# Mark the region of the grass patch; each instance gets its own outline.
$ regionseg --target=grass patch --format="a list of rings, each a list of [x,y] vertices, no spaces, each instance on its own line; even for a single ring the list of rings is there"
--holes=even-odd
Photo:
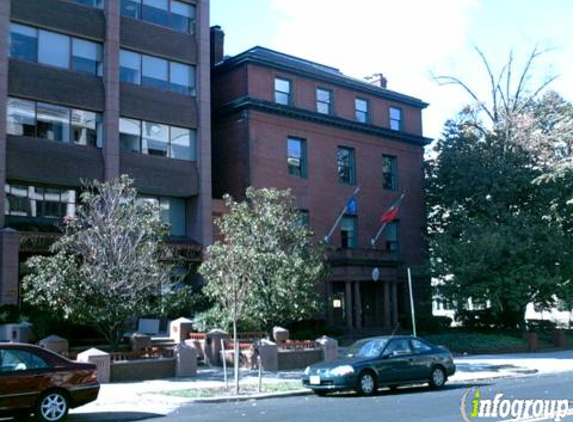
[[[450,333],[422,336],[432,343],[448,347],[450,350],[458,352],[478,352],[481,350],[488,350],[527,347],[527,341],[520,336],[514,336],[501,334],[485,333],[466,333],[461,332],[457,333]]]
[[[158,392],[158,394],[187,398],[206,398],[226,396],[235,396],[234,387],[232,381],[229,384],[229,390],[223,387],[213,388],[198,388],[181,390],[165,391]],[[263,382],[262,384],[261,393],[265,393],[288,392],[302,389],[303,387],[301,381],[283,381],[281,382]],[[259,393],[258,388],[258,383],[248,382],[240,383],[240,390],[239,395],[247,395]]]

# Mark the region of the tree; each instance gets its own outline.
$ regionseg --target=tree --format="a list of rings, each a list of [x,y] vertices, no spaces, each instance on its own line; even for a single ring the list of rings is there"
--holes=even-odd
[[[563,282],[563,270],[570,259],[567,253],[572,241],[554,215],[553,202],[557,188],[555,184],[534,183],[569,149],[572,130],[563,111],[568,107],[556,94],[550,93],[540,98],[541,91],[555,78],[546,78],[535,90],[528,87],[533,66],[542,53],[534,49],[515,78],[512,54],[500,73],[495,75],[484,55],[478,50],[490,82],[490,98],[485,102],[464,82],[454,77],[439,77],[440,82],[457,84],[469,93],[475,104],[465,107],[456,122],[449,122],[435,148],[436,157],[428,162],[427,170],[431,259],[432,274],[441,282],[441,291],[461,312],[469,300],[481,306],[489,305],[498,325],[513,328],[524,327],[525,306],[531,302],[541,307],[554,306],[557,291]]]
[[[311,317],[318,309],[315,286],[326,277],[324,254],[312,245],[312,233],[302,224],[294,199],[288,190],[260,189],[247,188],[245,201],[237,202],[227,194],[224,198],[228,212],[216,222],[221,238],[207,249],[206,258],[199,271],[206,279],[205,293],[219,303],[225,313],[222,317],[222,322],[231,320],[235,340],[239,319],[246,318],[257,323],[261,327],[269,331],[275,324],[285,324]]]
[[[126,321],[133,316],[154,311],[159,306],[165,306],[162,295],[170,295],[172,265],[161,259],[166,255],[164,241],[168,232],[166,226],[160,221],[160,210],[156,204],[149,202],[139,202],[132,181],[126,175],[113,182],[94,182],[85,186],[75,217],[64,220],[64,234],[51,247],[52,256],[34,256],[25,263],[31,272],[23,280],[23,299],[29,303],[57,313],[72,322],[93,326],[106,338],[112,350],[116,350],[122,338]]]

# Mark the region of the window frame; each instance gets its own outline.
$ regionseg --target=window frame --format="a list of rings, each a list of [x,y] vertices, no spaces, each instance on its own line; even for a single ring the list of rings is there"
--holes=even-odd
[[[133,50],[121,48],[120,51],[120,64],[119,69],[120,73],[119,78],[121,83],[127,83],[147,88],[155,89],[168,92],[176,93],[187,96],[196,97],[197,83],[197,66],[192,64],[184,63],[179,61],[167,59],[162,57],[145,54]],[[164,60],[167,64],[167,80],[165,81],[165,88],[158,86],[143,83],[144,79],[143,65],[144,57],[156,60]],[[139,64],[139,83],[130,82],[121,78],[121,53],[124,52],[137,55]],[[189,68],[190,79],[189,82],[190,84],[187,88],[188,92],[184,93],[179,89],[174,89],[174,85],[179,87],[183,87],[183,85],[176,85],[171,80],[172,73],[171,70],[172,64],[185,66]]]
[[[288,172],[290,176],[305,179],[308,177],[307,166],[307,150],[306,139],[292,136],[287,136],[287,166]],[[290,155],[289,145],[291,141],[298,142],[300,143],[301,158],[295,157]],[[289,161],[292,158],[300,160],[300,167],[292,166]],[[300,174],[298,174],[291,172],[291,168],[300,168]]]
[[[84,7],[92,8],[100,10],[104,10],[105,6],[105,0],[91,0],[93,4],[94,3],[98,2],[102,5],[99,6],[94,4],[95,5],[88,5],[81,2],[81,0],[64,0]]]
[[[53,221],[68,217],[74,215],[80,202],[80,195],[77,189],[55,185],[39,184],[31,184],[28,182],[15,182],[10,180],[6,182],[4,192],[6,204],[6,217],[41,219],[45,219]],[[10,200],[9,195],[11,195],[13,186],[21,188],[26,188],[26,197],[18,197],[25,200],[29,208],[26,212],[26,215],[16,214],[10,211]],[[58,204],[60,212],[60,216],[55,217],[46,215],[46,202],[55,202],[46,200],[46,189],[58,190],[59,199]],[[62,201],[63,194],[72,191],[74,192],[74,201]],[[67,207],[73,205],[74,214],[68,215]],[[36,202],[35,217],[32,213],[32,201]],[[35,197],[31,197],[30,188],[34,188],[34,193]]]
[[[143,18],[143,6],[144,8],[143,0],[120,0],[120,16],[140,21],[152,25],[180,33],[192,35],[196,34],[197,18],[197,10],[198,6],[197,4],[180,0],[167,0],[167,7],[165,11],[167,15],[167,22],[165,25],[152,21]],[[187,31],[181,31],[174,26],[172,15],[182,16],[172,10],[173,9],[172,5],[174,2],[183,4],[190,7],[191,12],[191,16],[188,18]],[[136,12],[135,16],[122,13],[126,1],[130,1],[136,4]]]
[[[103,114],[97,111],[77,108],[43,101],[38,101],[16,97],[8,96],[6,106],[6,121],[7,125],[6,130],[7,135],[27,137],[41,140],[62,143],[84,147],[99,148],[103,148],[104,140]],[[68,112],[68,119],[67,123],[68,127],[68,139],[62,140],[54,140],[39,136],[38,117],[38,104],[45,104],[49,106],[65,108]],[[20,135],[8,132],[9,106],[9,100],[11,99],[33,103],[34,107],[34,113],[33,117],[34,121],[34,132],[33,136],[27,135]],[[74,140],[73,130],[74,126],[72,119],[74,111],[86,112],[95,114],[96,124],[95,130],[96,134],[96,144],[95,146],[87,144],[85,145],[77,143]]]
[[[338,183],[342,185],[351,186],[355,186],[357,178],[356,171],[356,164],[355,149],[351,147],[341,146],[337,146],[337,163]],[[340,154],[342,150],[349,152],[350,162],[348,168],[350,169],[349,176],[349,180],[347,181],[341,179],[341,167]]]
[[[333,90],[331,89],[321,87],[317,87],[315,91],[316,101],[316,112],[321,114],[328,115],[332,115],[334,108],[334,97]],[[328,101],[319,100],[319,91],[324,92],[328,94]],[[325,104],[327,105],[327,111],[325,112],[320,110],[320,106]]]
[[[355,97],[355,120],[361,123],[367,124],[370,123],[370,101],[367,99],[360,97]],[[362,101],[365,105],[365,110],[359,110],[357,102]],[[362,120],[357,116],[362,115],[364,116],[364,120]]]
[[[340,247],[343,249],[358,249],[359,245],[358,222],[358,216],[354,214],[344,214],[340,223]],[[345,240],[343,236],[343,232],[349,232],[342,229],[345,221],[352,221],[352,231],[353,235],[346,238],[346,245],[344,244]]]
[[[386,154],[382,154],[382,184],[383,190],[392,191],[398,191],[398,166],[397,157],[392,155]],[[390,171],[385,171],[385,161],[388,160],[389,166],[388,166]],[[386,175],[388,175],[389,183],[389,187],[387,184],[387,179]]]
[[[391,106],[389,108],[389,127],[391,130],[398,131],[402,131],[403,129],[403,110],[401,107]],[[399,114],[399,119],[393,118],[392,113],[393,111],[397,111]],[[397,121],[397,127],[393,126]]]
[[[273,86],[274,102],[277,104],[287,106],[293,106],[293,83],[291,79],[286,78],[279,76],[275,76],[273,80]],[[288,83],[288,92],[278,90],[276,84],[278,80]],[[286,95],[287,99],[286,103],[281,102],[277,100],[277,93],[280,94]]]

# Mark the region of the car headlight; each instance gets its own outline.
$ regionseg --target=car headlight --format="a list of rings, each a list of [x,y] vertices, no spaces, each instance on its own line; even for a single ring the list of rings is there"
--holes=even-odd
[[[335,369],[330,370],[330,374],[334,376],[343,376],[352,374],[355,372],[352,366],[348,365],[342,365],[340,366],[333,368]]]
[[[307,366],[304,371],[305,376],[306,375],[309,375],[310,371],[310,366]]]

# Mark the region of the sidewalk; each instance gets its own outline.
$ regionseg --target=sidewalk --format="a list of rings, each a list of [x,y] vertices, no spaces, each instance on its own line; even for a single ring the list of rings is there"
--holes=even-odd
[[[188,402],[193,399],[181,398],[158,394],[162,391],[224,387],[223,370],[219,368],[199,369],[197,377],[192,378],[172,379],[125,383],[103,384],[97,401],[71,411],[71,414],[120,412],[125,413],[133,412],[163,415],[168,414],[182,404]],[[573,371],[573,350],[556,352],[528,354],[498,355],[477,355],[455,358],[457,373],[449,379],[450,383],[505,377],[522,376]],[[288,380],[300,380],[303,371],[290,371],[277,373],[263,372],[263,381],[267,383]],[[257,371],[246,371],[241,371],[241,383],[257,382]],[[232,386],[232,371],[229,369],[229,382]],[[304,391],[311,392],[302,388],[301,395]]]

